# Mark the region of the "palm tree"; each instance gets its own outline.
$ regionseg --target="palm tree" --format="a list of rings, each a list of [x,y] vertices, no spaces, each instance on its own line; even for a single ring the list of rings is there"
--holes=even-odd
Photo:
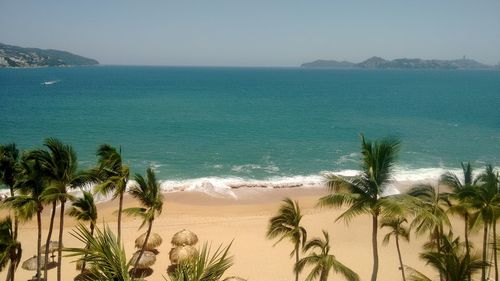
[[[10,216],[0,221],[0,271],[2,271],[7,265],[9,263],[8,273],[7,274],[6,281],[14,281],[15,272],[20,262],[22,254],[22,250],[21,245],[14,237],[12,222]]]
[[[469,197],[470,203],[473,209],[476,210],[471,216],[471,224],[475,226],[483,222],[483,249],[482,258],[485,263],[487,261],[488,227],[491,226],[494,232],[494,237],[496,237],[496,222],[500,209],[499,175],[494,170],[491,165],[487,165],[485,170],[482,174],[478,176],[477,187],[468,191],[466,195]],[[498,280],[498,265],[496,255],[495,257],[495,272],[496,280]],[[482,268],[481,280],[486,280],[486,268]]]
[[[359,277],[356,273],[340,262],[336,258],[334,255],[330,254],[329,234],[323,230],[324,239],[317,238],[307,242],[304,247],[305,252],[313,250],[309,255],[301,259],[295,266],[295,271],[299,273],[303,270],[306,265],[312,266],[310,274],[306,277],[305,281],[312,281],[319,277],[319,281],[327,281],[330,271],[341,274],[349,281],[358,281]],[[314,249],[318,249],[320,253],[314,252]]]
[[[84,248],[66,248],[63,250],[70,253],[67,256],[71,257],[76,256],[90,265],[87,273],[83,275],[81,280],[88,281],[100,280],[119,281],[132,281],[128,272],[129,263],[127,263],[126,256],[123,246],[110,229],[106,225],[102,230],[97,227],[95,235],[91,234],[89,230],[84,226],[80,224],[72,234],[78,240],[89,246]]]
[[[126,190],[127,184],[129,177],[129,170],[128,166],[124,165],[121,155],[116,149],[107,144],[103,144],[97,149],[98,161],[98,167],[92,170],[92,173],[99,183],[95,188],[95,192],[105,195],[113,191],[113,199],[119,197],[119,203],[118,218],[117,222],[118,226],[118,240],[121,240],[121,220],[123,205],[123,196]]]
[[[93,237],[94,229],[96,224],[97,218],[97,210],[92,193],[87,191],[83,191],[83,197],[73,200],[72,207],[68,210],[67,214],[75,218],[80,221],[86,221],[90,222],[90,233]],[[82,274],[85,270],[85,260],[82,266]],[[86,246],[89,247],[89,245]]]
[[[270,219],[267,235],[269,239],[279,238],[275,245],[287,237],[294,245],[294,249],[290,254],[292,257],[295,253],[295,266],[299,261],[300,247],[305,245],[307,238],[307,233],[305,228],[300,225],[302,217],[301,211],[297,201],[293,201],[289,198],[285,198],[280,208],[277,215]],[[299,274],[297,270],[295,273],[295,280],[298,281]]]
[[[87,179],[77,172],[77,157],[75,152],[71,146],[63,143],[59,140],[54,138],[45,139],[44,145],[49,150],[37,150],[33,151],[33,158],[39,159],[41,164],[44,175],[51,185],[49,198],[52,200],[59,200],[60,204],[60,214],[59,235],[58,239],[59,243],[58,252],[57,280],[61,281],[62,254],[61,254],[62,250],[64,223],[65,202],[72,197],[67,193],[67,189],[83,185]],[[50,242],[50,235],[47,240]]]
[[[123,212],[130,215],[142,217],[143,221],[139,229],[147,224],[148,226],[146,237],[135,264],[134,269],[136,268],[145,250],[152,228],[153,222],[156,216],[160,215],[162,211],[163,201],[163,197],[160,184],[156,179],[154,172],[151,168],[148,168],[146,172],[146,180],[142,175],[138,174],[135,175],[135,179],[136,183],[130,188],[129,192],[131,196],[139,200],[142,206],[142,207],[124,209]]]
[[[169,281],[183,281],[187,280],[192,281],[216,281],[220,280],[222,276],[233,264],[233,260],[232,256],[227,256],[232,243],[225,247],[219,246],[213,254],[212,254],[209,246],[205,243],[202,248],[200,253],[193,257],[185,261],[180,262],[173,272],[169,272]]]
[[[473,255],[467,254],[466,252],[464,243],[460,242],[458,237],[454,238],[452,232],[448,235],[441,235],[439,238],[441,246],[440,250],[433,249],[425,251],[419,255],[425,262],[438,271],[445,281],[463,281],[476,272],[488,265],[478,257]],[[417,271],[412,268],[407,268],[410,273],[408,278],[412,281],[431,281],[432,279]]]
[[[45,203],[44,194],[46,189],[46,185],[42,175],[39,161],[35,160],[29,160],[28,157],[23,156],[20,165],[20,169],[15,187],[19,194],[8,198],[4,202],[6,206],[13,208],[18,214],[21,219],[26,220],[30,220],[36,212],[37,222],[37,270],[36,275],[38,281],[41,277],[41,241],[42,237],[41,224],[41,214]]]
[[[440,183],[445,185],[451,188],[450,198],[457,202],[450,207],[449,211],[456,214],[460,215],[464,220],[464,235],[466,248],[466,252],[468,255],[470,250],[469,237],[468,239],[469,231],[470,206],[466,199],[467,199],[464,193],[467,189],[474,188],[473,170],[469,161],[461,163],[463,174],[463,181],[461,181],[457,175],[453,173],[449,172],[442,175],[440,179]]]
[[[383,244],[387,245],[389,242],[391,237],[394,236],[398,255],[402,277],[403,281],[406,281],[404,266],[401,254],[400,248],[399,239],[402,238],[407,241],[409,241],[410,233],[408,228],[403,225],[408,222],[404,217],[399,216],[395,217],[384,217],[381,222],[381,228],[386,227],[390,229],[390,232],[386,234],[383,240]]]
[[[344,205],[350,205],[349,209],[336,219],[343,219],[348,223],[353,217],[363,214],[371,214],[372,218],[372,238],[373,260],[373,269],[371,277],[371,281],[377,281],[378,268],[379,264],[377,235],[378,227],[378,219],[387,201],[383,196],[387,186],[390,181],[393,168],[400,144],[399,141],[392,139],[384,139],[379,142],[373,142],[366,140],[361,134],[362,170],[359,175],[352,177],[347,177],[335,175],[330,175],[326,176],[327,185],[333,193],[319,199],[319,206],[331,206],[340,207]]]
[[[14,187],[16,180],[19,156],[19,151],[14,143],[10,143],[12,144],[0,145],[0,184],[3,184],[9,187],[10,192],[10,196],[14,196]],[[18,231],[18,220],[17,215],[14,211],[14,232],[13,230],[14,239],[17,239]]]

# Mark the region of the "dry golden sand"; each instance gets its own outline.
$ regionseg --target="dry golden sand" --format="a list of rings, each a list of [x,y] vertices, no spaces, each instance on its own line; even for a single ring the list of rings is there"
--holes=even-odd
[[[275,214],[283,198],[288,197],[298,200],[304,214],[303,224],[307,229],[309,237],[320,236],[322,228],[329,232],[332,246],[332,251],[338,259],[358,273],[362,280],[369,280],[372,268],[371,219],[366,215],[355,219],[348,225],[333,220],[342,212],[338,210],[316,208],[317,199],[326,193],[324,189],[286,188],[273,190],[259,189],[244,189],[234,190],[239,199],[229,198],[219,198],[196,192],[182,192],[165,194],[163,214],[154,221],[153,231],[162,235],[164,242],[160,247],[156,262],[153,267],[154,273],[146,280],[164,280],[162,276],[166,276],[166,269],[169,264],[168,253],[171,247],[170,240],[174,233],[185,228],[197,233],[200,239],[198,246],[205,241],[211,242],[215,248],[221,243],[228,244],[234,239],[230,252],[235,256],[234,266],[227,272],[226,276],[237,275],[252,281],[286,281],[293,280],[292,265],[293,261],[289,256],[292,246],[289,242],[284,241],[273,247],[274,241],[267,240],[265,236],[269,218]],[[391,243],[387,246],[379,246],[380,260],[379,281],[401,280],[395,245]],[[412,237],[411,245],[403,241],[402,248],[404,262],[426,273],[433,273],[417,258],[425,237],[417,238]],[[140,220],[124,216],[122,234],[128,258],[134,253],[134,240],[146,230],[138,230]],[[20,226],[20,237],[23,247],[23,261],[36,253],[36,222],[32,221]],[[104,220],[112,230],[116,230],[116,216],[114,212],[117,208],[117,201],[98,203],[100,226]],[[70,247],[82,246],[70,234],[76,222],[68,217],[65,222],[64,245]],[[79,273],[69,258],[63,258],[63,280],[71,280]],[[20,267],[17,272],[17,280],[27,280],[35,274]],[[49,207],[46,207],[43,219],[43,236],[46,235],[49,217]],[[453,219],[456,234],[461,234],[462,222],[458,219]],[[125,207],[138,206],[136,201],[126,196]],[[56,271],[52,269],[48,280],[55,280]],[[339,275],[331,275],[329,280],[343,280]],[[379,242],[387,231],[383,229],[379,231]],[[479,245],[479,235],[474,235],[475,245]],[[55,232],[53,237],[57,237],[58,223],[56,218]],[[6,272],[0,272],[0,279],[4,279]]]

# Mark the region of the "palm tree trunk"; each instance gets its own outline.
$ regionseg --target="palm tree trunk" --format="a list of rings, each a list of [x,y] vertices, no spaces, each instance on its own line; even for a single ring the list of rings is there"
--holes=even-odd
[[[118,242],[122,243],[121,242],[121,222],[122,214],[123,204],[123,200],[124,192],[121,192],[119,198],[119,202],[118,219],[117,225],[118,229],[117,234]]]
[[[45,249],[45,258],[44,265],[48,265],[49,249],[49,245],[51,241],[51,237],[53,229],[53,227],[56,211],[57,201],[54,201],[52,204],[52,209],[49,227],[48,232]],[[48,280],[48,268],[45,266],[44,269],[44,279],[47,280]]]
[[[18,212],[14,211],[14,223],[13,236],[14,240],[17,240],[18,234],[18,226],[19,222],[18,218],[17,213]],[[13,186],[9,185],[10,190],[10,194],[12,198],[15,194],[14,191]]]
[[[138,264],[144,252],[150,235],[152,227],[153,220],[152,219],[149,223],[149,224],[146,236],[140,252],[132,270],[134,271],[134,275]]]
[[[93,238],[94,228],[94,222],[91,222],[90,225],[90,233]],[[85,270],[86,265],[86,261],[84,259],[81,272],[83,274]],[[91,248],[90,247],[89,243],[88,245],[87,243],[87,249]],[[85,257],[87,256],[86,254]]]
[[[396,244],[399,260],[400,264],[400,268],[402,275],[402,277],[403,281],[406,281],[404,267],[401,254],[399,242],[399,235],[396,234],[395,237]]]
[[[37,267],[36,276],[38,281],[40,281],[41,275],[41,265],[42,267],[41,260],[41,241],[42,237],[41,228],[41,213],[43,209],[43,207],[39,206],[37,212],[37,225],[38,229],[36,230],[38,231],[37,236]]]
[[[330,270],[326,269],[327,270],[323,269],[320,276],[320,281],[327,281],[328,279],[329,271]]]
[[[470,255],[470,248],[468,236],[468,221],[469,217],[467,213],[465,213],[464,216],[464,225],[465,225],[464,229],[464,233],[466,250],[466,256],[469,257]],[[468,279],[466,280],[470,281],[471,279],[471,274],[469,271],[468,275]]]
[[[485,262],[487,262],[487,239],[488,225],[485,221],[484,223],[483,236],[483,249],[482,260]],[[482,267],[481,276],[481,281],[486,281],[486,267]]]
[[[497,246],[496,239],[497,241],[496,230],[496,220],[494,220],[493,225],[493,251],[495,270],[495,281],[499,281],[499,272],[498,267],[497,250]]]
[[[17,254],[11,252],[10,255],[10,262],[8,271],[6,280],[9,281],[14,281],[15,279],[15,274],[14,276],[15,270],[15,265],[17,257]]]
[[[59,243],[58,248],[58,255],[57,274],[57,281],[61,281],[62,257],[62,246],[63,240],[64,220],[64,215],[65,199],[62,199],[61,201],[60,218],[59,235],[58,239]]]
[[[373,214],[372,217],[372,238],[373,258],[373,269],[371,277],[371,281],[375,281],[377,280],[378,268],[379,264],[378,255],[378,241],[377,237],[378,233],[378,214]]]
[[[298,264],[299,260],[299,252],[300,242],[298,242],[295,246],[295,265],[294,267]],[[295,273],[295,281],[298,281],[299,276],[299,272],[297,270]]]

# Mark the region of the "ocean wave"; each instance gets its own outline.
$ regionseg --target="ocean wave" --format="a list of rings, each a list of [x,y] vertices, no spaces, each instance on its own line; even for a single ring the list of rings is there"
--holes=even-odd
[[[270,177],[266,179],[252,179],[232,176],[222,177],[206,177],[190,179],[166,180],[160,180],[161,189],[165,192],[202,192],[215,197],[226,197],[238,199],[235,190],[244,188],[263,189],[294,188],[325,188],[325,175],[333,174],[343,176],[354,176],[359,174],[360,170],[338,170],[336,171],[323,171],[317,174],[311,175],[277,176]],[[433,168],[422,168],[412,169],[401,167],[395,167],[392,181],[387,185],[385,195],[400,193],[399,187],[403,185],[408,186],[418,183],[429,183],[436,184],[443,173],[447,172],[451,172],[456,174],[460,177],[462,173],[461,169],[448,169],[443,167]],[[96,201],[106,201],[112,199],[112,194],[107,195],[96,195]],[[0,193],[4,196],[9,194],[9,189],[2,189]],[[484,171],[484,169],[476,169],[474,174],[476,175]],[[135,181],[129,180],[128,187],[135,185]],[[77,191],[72,192],[75,196],[79,196],[81,192]],[[88,185],[82,189],[91,190],[92,186]],[[496,167],[497,171],[500,168]]]

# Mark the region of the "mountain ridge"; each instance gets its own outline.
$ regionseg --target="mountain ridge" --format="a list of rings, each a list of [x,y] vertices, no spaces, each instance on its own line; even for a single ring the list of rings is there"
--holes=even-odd
[[[478,69],[496,69],[500,67],[496,66],[488,65],[464,57],[460,59],[450,60],[439,60],[433,59],[429,60],[417,58],[399,58],[391,60],[387,60],[376,56],[374,56],[359,63],[356,63],[345,61],[340,62],[336,60],[317,60],[312,62],[304,63],[300,66],[303,68],[328,68],[337,69],[345,68],[368,69]]]
[[[65,51],[50,49],[27,48],[0,43],[0,68],[5,67],[50,67],[73,66],[77,66],[96,65],[100,63],[96,60],[78,55]]]

